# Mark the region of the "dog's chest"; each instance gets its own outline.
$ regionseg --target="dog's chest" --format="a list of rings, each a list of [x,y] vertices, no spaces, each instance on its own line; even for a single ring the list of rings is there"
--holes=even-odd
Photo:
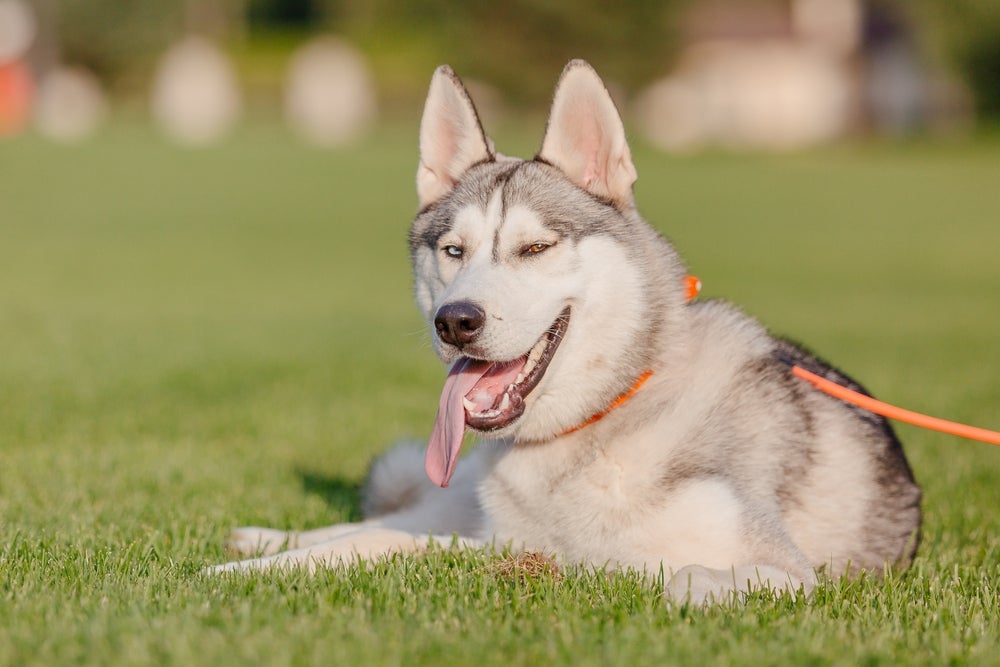
[[[570,560],[601,562],[605,561],[624,562],[636,557],[634,538],[654,532],[663,498],[649,474],[648,462],[555,444],[536,447],[516,448],[501,458],[481,485],[481,495],[492,533],[499,543],[553,552]]]
[[[540,551],[568,562],[585,563],[600,567],[628,566],[654,572],[660,566],[676,568],[695,562],[712,567],[729,567],[731,558],[743,557],[739,540],[744,507],[725,480],[695,477],[670,489],[657,471],[665,465],[665,458],[650,455],[650,444],[641,438],[616,451],[633,453],[627,457],[592,452],[589,456],[570,449],[516,449],[501,458],[479,488],[487,519],[487,535],[492,534],[497,544]],[[633,455],[644,449],[647,456]]]

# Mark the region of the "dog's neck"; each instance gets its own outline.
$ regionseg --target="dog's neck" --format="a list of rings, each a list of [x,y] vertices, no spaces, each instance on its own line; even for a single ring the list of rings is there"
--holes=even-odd
[[[559,435],[564,436],[583,429],[601,420],[610,413],[630,400],[641,388],[653,374],[653,370],[649,369],[642,373],[628,390],[613,400],[605,410],[594,414],[583,422],[565,430]],[[686,303],[690,304],[700,293],[702,286],[701,281],[696,276],[686,275],[684,281]]]
[[[562,432],[560,435],[567,435],[587,427],[601,420],[616,408],[620,407],[630,400],[640,389],[653,374],[653,370],[649,369],[643,373],[629,389],[612,401],[606,409],[600,412],[596,413],[580,424],[569,428]]]

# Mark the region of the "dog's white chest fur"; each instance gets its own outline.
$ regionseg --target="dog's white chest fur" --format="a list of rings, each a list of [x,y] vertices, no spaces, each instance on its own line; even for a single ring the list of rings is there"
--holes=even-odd
[[[695,562],[711,567],[730,566],[732,554],[739,553],[740,507],[729,486],[718,480],[691,481],[676,489],[664,489],[650,474],[652,460],[628,454],[657,448],[656,435],[646,430],[615,442],[616,448],[610,452],[580,447],[580,439],[567,439],[537,447],[525,446],[501,454],[479,490],[487,517],[487,534],[492,535],[499,545],[549,552],[568,562],[582,562],[655,571],[662,565],[667,571]]]

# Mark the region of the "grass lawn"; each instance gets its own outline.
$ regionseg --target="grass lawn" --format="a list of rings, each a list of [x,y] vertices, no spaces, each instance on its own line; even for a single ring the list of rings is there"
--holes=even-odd
[[[123,125],[80,147],[58,147],[30,138],[0,144],[0,665],[428,664],[524,665],[997,664],[1000,644],[1000,448],[900,426],[899,431],[925,495],[924,540],[914,567],[884,579],[828,583],[807,600],[755,595],[744,604],[704,609],[670,606],[634,574],[505,577],[491,556],[438,551],[423,557],[397,558],[364,571],[206,578],[198,570],[226,558],[221,542],[231,525],[311,527],[358,517],[357,489],[369,460],[397,438],[428,434],[444,375],[411,300],[405,233],[414,208],[415,127],[386,132],[359,149],[334,154],[302,148],[273,127],[251,127],[220,148],[192,152],[172,148],[141,127]],[[708,156],[677,160],[637,149],[639,209],[679,246],[710,296],[725,296],[840,365],[886,401],[989,428],[1000,427],[1000,140],[979,143],[852,147],[788,157]],[[515,137],[513,142],[529,152],[535,143]]]

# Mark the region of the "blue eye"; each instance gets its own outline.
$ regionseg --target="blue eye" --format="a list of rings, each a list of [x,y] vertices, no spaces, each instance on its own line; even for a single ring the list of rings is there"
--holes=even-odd
[[[452,258],[461,258],[463,255],[463,249],[459,246],[452,244],[448,244],[450,245],[445,245],[442,249],[444,253],[448,256]]]

